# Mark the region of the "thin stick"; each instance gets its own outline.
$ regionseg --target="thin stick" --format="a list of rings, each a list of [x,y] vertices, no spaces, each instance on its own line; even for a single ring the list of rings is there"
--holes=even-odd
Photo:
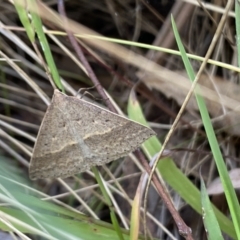
[[[69,39],[78,57],[79,58],[86,69],[90,78],[97,90],[100,95],[105,102],[110,111],[117,113],[116,109],[114,107],[110,101],[107,97],[98,79],[92,69],[89,63],[84,55],[81,47],[77,42],[74,35],[73,34],[69,29],[68,27],[66,14],[63,0],[58,0],[58,10],[62,17],[64,21],[65,25],[65,29],[67,33]]]

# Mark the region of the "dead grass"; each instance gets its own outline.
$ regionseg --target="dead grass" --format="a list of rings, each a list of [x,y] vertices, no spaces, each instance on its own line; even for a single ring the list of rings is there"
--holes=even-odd
[[[28,164],[38,129],[52,95],[53,89],[39,57],[34,50],[21,26],[14,6],[7,1],[0,3],[0,17],[1,25],[0,46],[2,51],[10,58],[15,60],[16,69],[4,61],[0,62],[1,71],[0,94],[0,123],[1,127],[0,138],[1,147],[0,154],[12,160],[27,178],[28,174]],[[188,52],[200,56],[204,56],[212,39],[221,15],[218,9],[224,8],[224,3],[219,1],[217,6],[212,3],[213,10],[203,9],[190,3],[179,1],[164,4],[159,1],[102,1],[68,0],[66,4],[66,11],[69,18],[107,37],[139,42],[171,49],[177,49],[171,27],[170,14],[173,14],[183,41]],[[109,53],[106,49],[90,44],[85,39],[84,53],[102,85],[122,110],[126,113],[128,97],[131,89],[137,83],[138,99],[150,124],[157,133],[161,142],[164,138],[173,121],[184,98],[189,85],[185,89],[177,85],[179,80],[176,76],[185,77],[182,61],[179,56],[133,46],[124,46],[128,49],[169,70],[169,77],[173,77],[170,82],[166,82],[164,76],[159,75],[154,77],[147,74],[146,65],[139,67],[141,62],[131,62],[126,55],[126,62],[118,49],[113,56],[109,44]],[[218,94],[217,103],[206,98],[208,108],[213,120],[219,142],[229,170],[239,169],[239,112],[233,112],[221,102],[222,95],[239,102],[239,76],[231,70],[213,65],[208,65],[200,83]],[[200,169],[207,186],[218,176],[215,164],[211,154],[194,99],[188,105],[184,115],[166,150],[171,150],[170,155],[184,174],[189,177],[194,184],[199,187],[199,173]],[[105,221],[110,221],[109,212],[96,185],[93,175],[86,173],[77,178],[69,178],[62,181],[51,180],[39,181],[35,185],[39,190],[89,215],[93,216],[83,202],[91,208],[96,216]],[[110,184],[114,180],[119,181],[120,186],[114,186],[113,192],[122,227],[128,228],[131,211],[129,199],[133,199],[139,182],[140,172],[135,162],[127,158],[115,162],[108,166],[108,170],[100,169],[104,177]],[[49,40],[54,58],[65,87],[69,94],[73,94],[80,88],[90,87],[92,83],[82,69],[78,60],[74,60],[75,53],[67,37],[53,34]],[[180,238],[171,216],[156,191],[152,187],[149,193],[147,213],[148,213],[147,224],[148,234],[159,239],[174,239],[164,232],[162,226],[166,227],[176,239]],[[235,40],[235,30],[233,17],[228,17],[225,28],[211,58],[221,62],[236,65]],[[194,239],[206,239],[204,228],[202,224],[202,217],[183,201],[176,192],[169,188],[175,206],[188,226],[192,228]],[[213,202],[228,216],[228,210],[223,196],[219,195],[212,198]],[[59,30],[54,24],[43,19],[43,24],[50,30]],[[45,1],[49,8],[56,9],[56,1]],[[201,64],[197,61],[192,59],[196,72]],[[91,90],[93,96],[100,97],[95,90]],[[36,46],[40,49],[38,41]]]

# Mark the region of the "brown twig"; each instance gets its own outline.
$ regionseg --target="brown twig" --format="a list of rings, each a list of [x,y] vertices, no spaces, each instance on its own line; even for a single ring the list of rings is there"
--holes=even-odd
[[[88,73],[90,78],[97,90],[100,95],[104,100],[106,104],[110,111],[117,113],[117,112],[113,105],[108,98],[103,89],[100,83],[92,69],[89,63],[84,55],[80,45],[77,42],[74,35],[73,34],[69,29],[68,27],[66,14],[63,0],[58,0],[58,10],[64,21],[65,25],[65,29],[67,33],[69,39],[78,57],[81,61]]]
[[[68,30],[67,23],[67,19],[64,6],[63,0],[58,0],[58,10],[60,14],[64,19],[65,24],[65,28],[70,41],[79,58],[85,67],[88,73],[90,78],[95,86],[96,86],[97,90],[102,98],[105,100],[108,107],[110,111],[117,113],[116,109],[115,108],[107,97],[100,83],[83,53],[82,49],[75,39],[75,37],[72,32]],[[162,198],[173,217],[179,230],[179,233],[187,239],[190,240],[192,239],[191,234],[191,230],[185,223],[176,210],[171,200],[167,194],[165,193],[164,188],[163,188],[158,180],[157,176],[153,173],[153,179],[152,179],[155,185],[158,192]],[[146,159],[140,150],[139,149],[135,151],[135,153],[138,157],[142,163],[142,164],[148,173],[148,175],[151,171],[151,169]]]
[[[168,194],[165,191],[163,187],[157,177],[156,174],[153,174],[152,180],[156,188],[156,189],[163,200],[166,206],[170,212],[178,228],[179,233],[186,239],[189,240],[193,240],[191,228],[188,227],[183,220],[174,206],[171,199],[170,199]],[[143,157],[142,159],[142,153],[138,150],[136,150],[135,153],[137,155],[141,162],[148,174],[152,173],[151,172],[151,169],[149,165]]]

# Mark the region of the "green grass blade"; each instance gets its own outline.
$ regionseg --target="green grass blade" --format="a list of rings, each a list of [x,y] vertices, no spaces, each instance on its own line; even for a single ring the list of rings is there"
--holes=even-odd
[[[49,235],[49,237],[57,239],[82,239],[87,240],[96,239],[100,240],[111,239],[118,240],[119,238],[116,233],[114,229],[108,224],[103,225],[98,223],[91,220],[91,218],[87,219],[86,218],[81,220],[71,219],[65,218],[61,216],[54,215],[50,215],[47,213],[42,213],[38,216],[36,212],[36,217],[38,221],[42,224],[47,231]],[[3,207],[0,207],[0,211],[1,211],[17,219],[19,219],[24,223],[37,229],[38,227],[27,214],[20,210]],[[36,231],[30,228],[17,224],[13,224],[17,229],[26,234],[36,234]],[[12,230],[1,222],[0,223],[0,229],[4,231],[10,231]],[[124,233],[124,239],[128,239],[128,234]],[[41,233],[36,235],[44,236]],[[102,221],[98,221],[99,223]]]
[[[233,221],[234,227],[239,240],[240,238],[240,212],[238,200],[234,189],[233,188],[232,183],[229,176],[222,156],[217,140],[214,130],[212,126],[211,121],[204,99],[198,94],[195,94],[198,105],[203,123],[210,146],[217,166],[221,181],[223,185],[228,204]],[[195,78],[195,74],[193,69],[187,56],[176,27],[173,17],[172,18],[172,24],[175,37],[187,72],[189,77],[192,82]],[[201,89],[197,88],[199,94]]]
[[[113,208],[112,202],[109,196],[108,195],[107,190],[105,188],[104,184],[100,175],[96,167],[93,167],[92,170],[98,183],[102,193],[109,207],[111,220],[117,234],[120,240],[124,240],[118,220]]]
[[[14,4],[16,9],[18,13],[19,18],[26,31],[27,34],[31,42],[34,42],[35,40],[35,32],[30,21],[28,17],[28,12],[26,11],[27,7],[28,6],[23,7],[20,3],[19,5],[19,0],[14,0]],[[26,2],[25,3],[26,5]]]
[[[145,126],[149,127],[147,122],[142,111],[141,107],[136,98],[134,91],[132,91],[129,98],[128,105],[128,114],[129,118]],[[143,150],[147,157],[150,158],[153,156],[160,150],[161,146],[161,145],[156,136],[154,136],[149,139],[145,141],[142,145]]]
[[[212,205],[209,199],[202,176],[200,176],[201,182],[201,200],[203,212],[203,220],[206,232],[207,232],[208,236],[208,240],[223,240],[223,237],[221,233],[220,227],[217,220],[216,216],[213,210]]]
[[[32,234],[43,237],[45,239],[55,239],[59,240],[66,239],[78,240],[80,239],[89,240],[93,239],[104,240],[119,240],[119,236],[112,224],[97,220],[80,213],[69,210],[55,204],[38,199],[31,193],[29,181],[23,178],[24,174],[19,172],[19,169],[12,164],[8,164],[11,160],[0,157],[0,199],[1,203],[5,203],[9,206],[0,206],[0,217],[8,220],[9,223],[25,234]],[[122,239],[126,240],[129,239],[129,231],[121,228]],[[12,229],[1,221],[0,222],[0,229],[4,231],[12,231]],[[143,239],[141,235],[139,239]]]
[[[45,58],[47,63],[54,82],[55,82],[56,86],[61,90],[64,91],[62,84],[60,80],[60,77],[53,58],[47,39],[45,34],[43,30],[43,27],[41,19],[37,13],[38,5],[36,4],[36,0],[32,0],[27,2],[33,6],[29,9],[35,9],[35,11],[31,11],[32,21],[32,23],[36,32],[42,48]]]
[[[200,192],[193,184],[179,169],[171,158],[166,158],[160,160],[157,167],[161,174],[163,178],[182,198],[194,209],[200,214],[202,213],[200,198]],[[129,118],[138,122],[146,126],[148,126],[143,114],[141,107],[136,98],[133,92],[130,96],[128,104],[128,114]],[[221,227],[223,231],[236,240],[236,237],[232,223],[228,218],[221,213],[218,209],[214,207],[215,212]],[[161,147],[161,144],[158,139],[154,136],[147,140],[143,145],[144,152],[150,153],[151,157],[149,159],[159,152]],[[149,145],[144,145],[147,141]],[[147,148],[146,151],[144,148]]]

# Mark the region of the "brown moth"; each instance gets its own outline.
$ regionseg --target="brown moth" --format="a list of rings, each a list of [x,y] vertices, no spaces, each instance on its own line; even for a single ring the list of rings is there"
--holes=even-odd
[[[93,166],[105,164],[109,162],[125,156],[140,146],[146,140],[151,136],[156,135],[154,131],[136,122],[123,117],[97,106],[82,99],[66,95],[55,89],[52,101],[46,112],[40,127],[30,163],[29,175],[32,180],[47,178],[64,178],[88,170]]]

